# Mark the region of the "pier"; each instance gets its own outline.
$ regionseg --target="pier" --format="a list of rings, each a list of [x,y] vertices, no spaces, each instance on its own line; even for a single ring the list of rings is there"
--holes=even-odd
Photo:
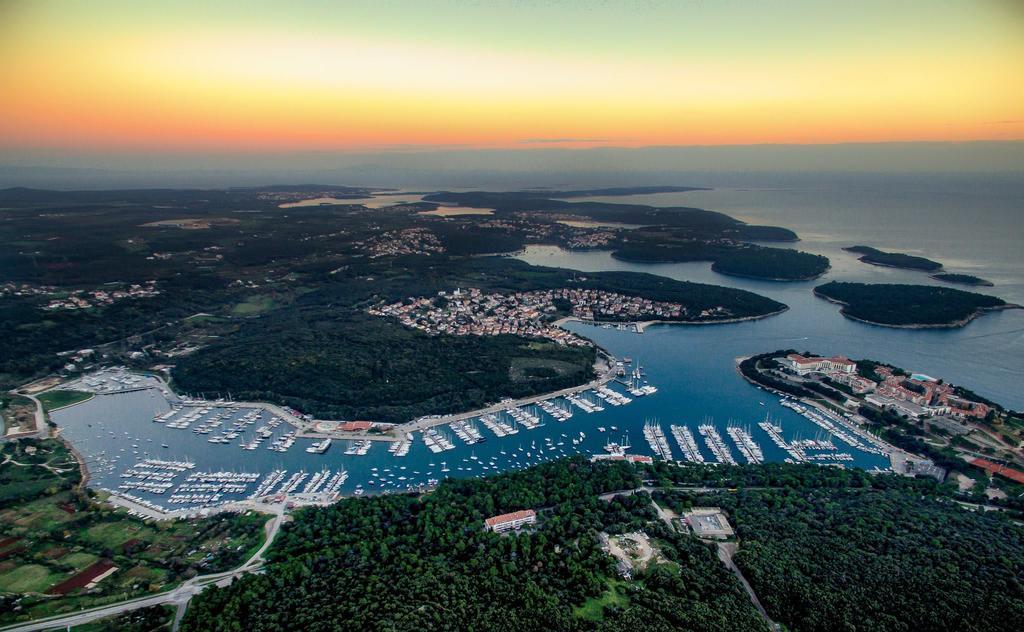
[[[405,434],[455,422],[468,420],[490,414],[500,413],[509,409],[532,405],[558,397],[566,397],[583,393],[590,390],[595,390],[605,386],[615,378],[615,369],[613,362],[605,373],[598,378],[586,384],[549,393],[513,400],[508,400],[497,403],[482,409],[452,415],[423,417],[419,419],[398,425],[387,435],[379,435],[356,433],[358,438],[376,440],[397,441]],[[301,436],[312,436],[305,433]]]

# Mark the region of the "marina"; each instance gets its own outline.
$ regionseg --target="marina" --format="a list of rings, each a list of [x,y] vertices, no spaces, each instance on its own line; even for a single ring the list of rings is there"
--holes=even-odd
[[[715,426],[710,423],[706,422],[697,427],[699,432],[704,439],[705,443],[716,459],[718,463],[723,463],[733,465],[737,464],[728,447]]]
[[[750,433],[750,430],[730,425],[726,430],[728,435],[733,441],[741,455],[745,458],[747,463],[754,464],[761,464],[764,460],[764,456],[761,447],[755,442]]]
[[[643,334],[571,323],[567,327],[580,327],[610,351],[632,356],[641,345],[645,367],[631,363],[619,378],[564,393],[517,402],[505,401],[479,413],[436,419],[415,430],[364,439],[302,436],[303,421],[294,412],[268,404],[184,397],[170,393],[159,379],[144,377],[143,385],[116,371],[117,380],[92,375],[90,387],[102,390],[96,397],[53,413],[54,420],[84,456],[94,486],[114,492],[143,506],[160,510],[188,510],[248,499],[304,497],[329,503],[328,497],[425,490],[447,477],[475,477],[529,466],[566,456],[677,459],[689,462],[736,462],[728,441],[745,462],[747,440],[729,433],[729,427],[739,427],[761,451],[763,461],[805,461],[879,469],[889,466],[879,447],[847,426],[850,422],[772,395],[743,381],[734,372],[700,373],[702,381],[718,374],[715,388],[728,396],[716,396],[699,381],[680,373],[673,354],[660,354],[647,343],[662,333],[682,330],[650,328]],[[699,427],[683,424],[663,425],[651,420],[675,416],[679,412],[705,420]],[[192,472],[249,475],[243,480],[186,480]],[[637,397],[630,390],[652,386]],[[713,418],[744,420],[719,424]],[[695,358],[693,371],[701,371],[700,358]],[[771,424],[758,423],[770,413]],[[316,478],[326,468],[332,475]]]
[[[690,429],[686,426],[676,425],[671,425],[670,429],[680,448],[686,461],[693,463],[704,463],[705,459],[698,447],[695,439]]]
[[[663,460],[672,461],[673,457],[669,443],[660,425],[655,421],[645,421],[643,428],[643,434],[655,456]]]

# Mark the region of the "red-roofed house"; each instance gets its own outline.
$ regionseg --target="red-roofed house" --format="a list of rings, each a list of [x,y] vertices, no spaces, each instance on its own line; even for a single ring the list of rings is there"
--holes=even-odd
[[[369,430],[372,426],[372,422],[368,421],[348,421],[339,425],[339,430],[344,431],[364,431]]]
[[[975,458],[970,462],[973,465],[987,471],[991,474],[998,475],[1018,483],[1024,484],[1024,472],[980,458]]]
[[[799,354],[789,354],[786,359],[786,363],[795,371],[800,375],[804,375],[814,372],[840,372],[850,374],[856,372],[856,363],[843,356],[836,356],[828,358],[820,357],[806,357]]]
[[[513,529],[518,529],[526,525],[536,523],[536,514],[534,510],[522,510],[492,517],[485,520],[485,528],[497,533],[504,532]]]

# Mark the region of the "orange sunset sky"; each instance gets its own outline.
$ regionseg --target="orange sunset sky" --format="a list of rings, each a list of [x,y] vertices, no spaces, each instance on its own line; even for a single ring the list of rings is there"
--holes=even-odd
[[[400,2],[62,2],[0,1],[0,150],[170,150],[225,151],[383,150],[414,147],[493,148],[993,140],[1024,140],[1024,2],[979,0],[827,2],[732,0],[717,2]]]

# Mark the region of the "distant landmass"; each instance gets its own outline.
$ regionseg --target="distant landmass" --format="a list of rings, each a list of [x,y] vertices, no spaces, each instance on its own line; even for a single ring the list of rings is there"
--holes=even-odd
[[[694,237],[708,238],[729,236],[740,239],[754,239],[762,241],[797,241],[797,235],[788,229],[765,226],[751,226],[725,214],[693,207],[657,207],[640,204],[628,204],[588,201],[570,201],[564,198],[603,196],[622,196],[640,193],[652,193],[696,189],[692,187],[635,187],[631,188],[597,189],[572,191],[549,191],[539,190],[504,192],[477,191],[459,192],[443,191],[424,196],[424,201],[478,208],[492,208],[497,215],[530,214],[537,219],[558,215],[572,215],[597,221],[648,226],[667,226],[691,231]]]
[[[943,267],[941,263],[922,257],[899,253],[885,252],[872,247],[860,245],[843,248],[849,252],[861,254],[860,261],[874,265],[914,270],[929,271],[937,271]]]
[[[952,273],[940,273],[929,275],[934,279],[950,283],[971,286],[982,286],[991,287],[995,284],[989,281],[973,275]]]
[[[849,318],[883,326],[914,328],[947,327],[961,327],[988,310],[1020,307],[1008,303],[997,297],[944,287],[902,284],[870,284],[833,281],[815,288],[814,293],[818,296],[843,305],[841,313]]]
[[[641,263],[675,263],[697,261],[711,261],[713,270],[722,274],[767,280],[794,281],[814,279],[826,272],[831,265],[827,257],[785,248],[773,248],[750,244],[741,244],[720,241],[716,242],[688,240],[676,241],[662,234],[647,237],[651,234],[639,231],[634,235],[629,236],[623,245],[612,253],[613,257],[620,260]]]
[[[710,190],[710,188],[686,186],[638,186],[634,187],[617,187],[580,190],[573,190],[563,191],[538,189],[538,191],[552,197],[563,198],[588,197],[598,197],[603,196],[607,197],[658,194],[663,193],[675,193],[702,190]]]

